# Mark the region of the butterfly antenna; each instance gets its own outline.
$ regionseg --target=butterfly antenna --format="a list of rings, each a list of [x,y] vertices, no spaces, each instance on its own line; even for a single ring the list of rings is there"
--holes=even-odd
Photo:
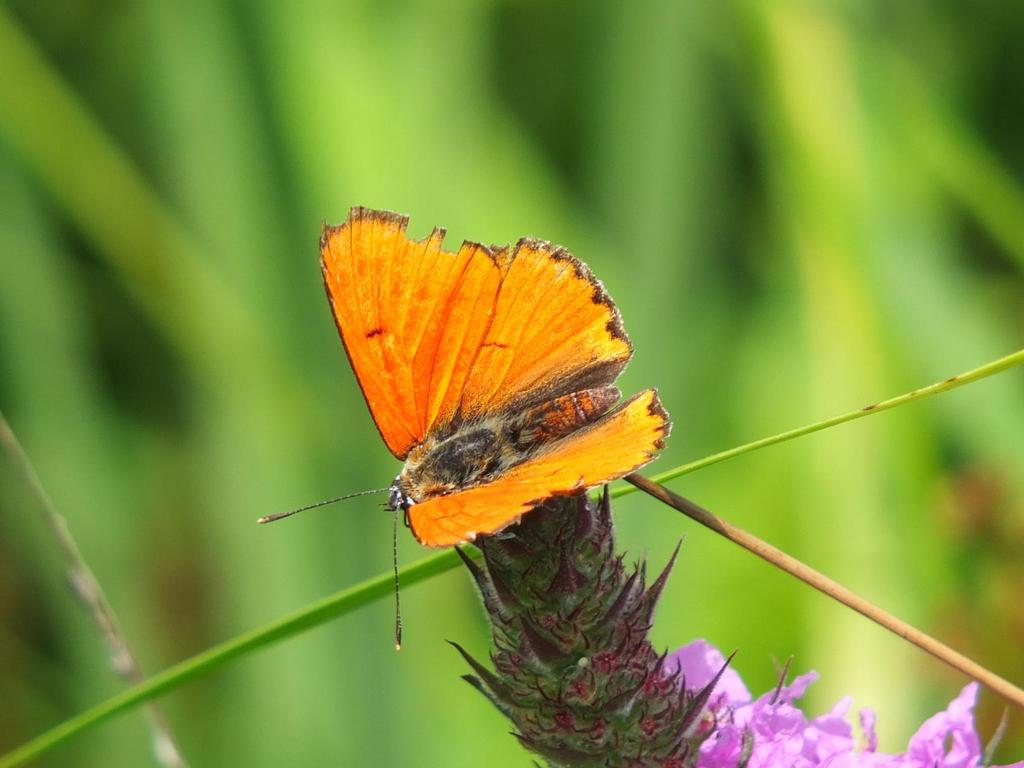
[[[268,515],[259,518],[257,522],[260,524],[265,524],[289,517],[303,511],[331,504],[348,499],[373,494],[382,493],[389,490],[388,488],[361,491],[318,502],[292,510],[285,512]]]
[[[399,512],[397,506],[393,511],[393,536],[392,545],[394,582],[395,592],[395,651],[401,650],[402,632],[402,626],[400,606],[400,586],[398,565],[397,540],[398,516]]]

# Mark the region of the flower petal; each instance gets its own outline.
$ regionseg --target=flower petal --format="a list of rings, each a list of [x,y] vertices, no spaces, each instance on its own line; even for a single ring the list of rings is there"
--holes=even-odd
[[[811,720],[794,704],[817,678],[816,672],[806,673],[780,689],[768,691],[754,701],[737,673],[730,668],[719,682],[717,703],[709,708],[715,716],[718,728],[701,747],[697,768],[736,768],[746,744],[753,740],[747,768],[957,768],[979,768],[983,760],[982,745],[975,728],[973,712],[979,690],[976,683],[968,684],[946,709],[925,721],[910,741],[907,752],[900,754],[877,753],[876,715],[871,709],[861,709],[858,716],[863,740],[859,747],[847,718],[852,704],[851,697],[844,697],[828,712]],[[668,668],[685,674],[687,688],[699,688],[711,680],[725,662],[721,653],[705,641],[699,639],[671,655]],[[1023,760],[1003,768],[1024,768]]]
[[[725,658],[719,650],[704,640],[696,640],[669,655],[665,668],[668,675],[680,671],[688,690],[699,690],[709,683],[722,668],[725,663]],[[740,705],[751,701],[751,696],[738,673],[730,666],[722,675],[709,701],[709,707],[713,712],[725,705]]]

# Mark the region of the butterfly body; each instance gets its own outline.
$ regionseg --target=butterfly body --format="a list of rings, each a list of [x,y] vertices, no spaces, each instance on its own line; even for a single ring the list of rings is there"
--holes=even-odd
[[[322,270],[336,324],[378,431],[393,454],[405,463],[391,487],[390,508],[403,510],[416,538],[429,546],[447,546],[503,530],[549,496],[568,494],[621,477],[653,459],[671,426],[653,388],[620,402],[621,394],[613,383],[633,353],[615,305],[588,268],[562,248],[526,237],[511,247],[488,247],[467,241],[456,253],[442,249],[444,230],[436,229],[422,241],[406,237],[407,218],[388,212],[354,208],[342,226],[325,227],[321,243]]]
[[[622,397],[617,387],[607,386],[567,394],[521,410],[462,423],[450,434],[430,435],[428,440],[410,450],[402,470],[391,486],[391,508],[407,510],[414,504],[497,479],[510,469],[528,460],[545,447],[604,415]]]
[[[426,443],[416,446],[408,456],[401,472],[395,480],[394,487],[400,494],[403,508],[437,496],[445,495],[482,482],[486,482],[513,464],[516,458],[514,449],[502,424],[495,418],[465,424],[449,436],[431,437]]]

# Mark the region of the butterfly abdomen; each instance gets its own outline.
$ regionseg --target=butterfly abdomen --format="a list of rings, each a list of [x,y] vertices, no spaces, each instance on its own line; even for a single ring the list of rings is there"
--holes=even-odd
[[[564,395],[528,408],[516,420],[511,430],[512,441],[521,448],[529,448],[561,438],[604,415],[621,397],[620,391],[614,385],[588,389]]]

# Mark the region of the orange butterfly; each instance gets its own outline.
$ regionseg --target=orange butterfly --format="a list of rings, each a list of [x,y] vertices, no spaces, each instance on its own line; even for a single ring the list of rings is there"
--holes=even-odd
[[[624,476],[654,459],[671,424],[654,389],[647,389],[615,407],[622,394],[612,384],[633,353],[614,303],[587,267],[562,248],[524,237],[512,249],[465,242],[456,254],[442,248],[445,230],[437,228],[421,242],[406,237],[407,216],[355,207],[341,226],[324,226],[321,242],[322,273],[338,330],[375,424],[391,452],[405,464],[390,488],[390,509],[403,511],[416,539],[428,546],[450,546],[503,530],[547,497],[569,494]]]

